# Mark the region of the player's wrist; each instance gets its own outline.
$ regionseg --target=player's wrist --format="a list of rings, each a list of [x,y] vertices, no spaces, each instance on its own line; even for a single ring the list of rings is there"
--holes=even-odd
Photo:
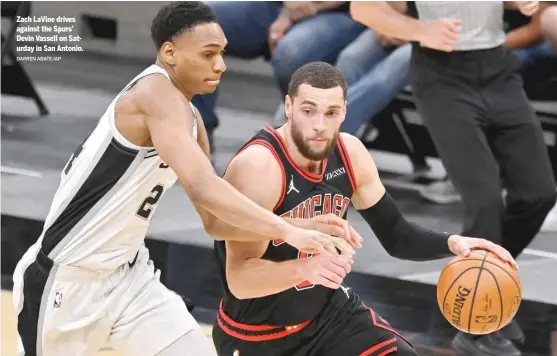
[[[284,217],[283,219],[293,226],[304,229],[313,229],[313,222],[309,219],[296,218]]]
[[[297,284],[301,283],[307,279],[306,273],[307,269],[307,264],[309,261],[309,259],[296,259],[298,260],[294,260],[291,262],[295,265],[294,272],[296,283]]]
[[[277,227],[278,236],[281,236],[285,241],[289,241],[290,239],[295,237],[299,232],[299,228],[291,223],[287,220],[282,218],[280,218],[280,223],[277,224],[276,229]]]

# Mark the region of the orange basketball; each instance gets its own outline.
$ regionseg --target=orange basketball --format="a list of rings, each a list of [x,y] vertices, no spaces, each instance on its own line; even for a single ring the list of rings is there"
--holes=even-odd
[[[470,257],[454,257],[442,271],[438,281],[437,292],[438,303],[443,315],[455,328],[470,334],[481,335],[491,333],[499,330],[508,324],[514,317],[521,303],[521,282],[518,272],[510,265],[500,259],[492,253],[482,250],[471,251]]]

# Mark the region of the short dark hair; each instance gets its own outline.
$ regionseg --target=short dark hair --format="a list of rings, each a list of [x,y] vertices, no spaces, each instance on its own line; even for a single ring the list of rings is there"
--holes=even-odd
[[[303,84],[308,84],[315,88],[326,89],[333,88],[339,86],[342,88],[345,100],[347,95],[347,83],[342,73],[334,66],[324,62],[310,62],[301,67],[292,75],[288,89],[288,95],[292,98],[296,96],[299,86]]]
[[[218,22],[210,6],[200,1],[184,1],[182,2],[172,2],[160,9],[154,18],[151,25],[151,36],[157,48],[160,49],[164,43],[200,24]]]

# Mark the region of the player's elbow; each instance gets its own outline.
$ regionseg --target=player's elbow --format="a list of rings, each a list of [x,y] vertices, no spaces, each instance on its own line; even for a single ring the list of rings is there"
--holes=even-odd
[[[193,204],[206,208],[211,205],[214,199],[212,195],[213,195],[213,191],[211,189],[212,181],[217,175],[207,174],[200,176],[196,177],[190,181],[185,182],[181,182],[182,185],[187,193],[189,198]]]
[[[219,220],[212,214],[207,214],[207,216],[202,219],[203,224],[204,226],[204,230],[215,240],[219,241],[223,241],[224,239],[219,232],[217,221]]]
[[[396,241],[393,241],[393,239],[389,239],[389,240],[379,238],[380,242],[383,247],[389,256],[390,256],[395,258],[404,259],[402,256],[403,254],[400,248],[400,247],[397,246]]]

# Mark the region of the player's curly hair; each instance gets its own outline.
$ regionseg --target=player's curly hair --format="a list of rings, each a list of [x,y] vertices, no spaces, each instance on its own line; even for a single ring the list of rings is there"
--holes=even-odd
[[[334,66],[324,62],[315,62],[311,62],[304,65],[295,71],[291,78],[288,89],[288,95],[292,98],[296,96],[299,86],[303,84],[308,84],[315,88],[326,89],[332,88],[340,86],[343,90],[344,98],[345,100],[347,96],[347,83],[342,73]]]
[[[151,25],[151,37],[157,49],[160,49],[165,42],[170,41],[184,32],[190,30],[199,24],[218,22],[210,6],[200,1],[184,1],[182,2],[171,2],[160,9],[154,18]]]

